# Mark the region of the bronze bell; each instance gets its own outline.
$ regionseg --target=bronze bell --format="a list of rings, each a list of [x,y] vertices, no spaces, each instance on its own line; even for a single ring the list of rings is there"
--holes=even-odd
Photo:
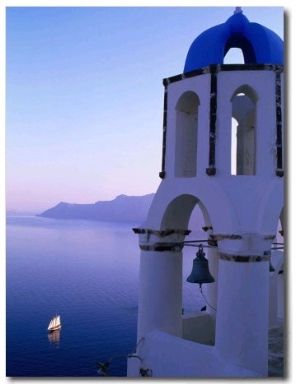
[[[208,261],[205,257],[205,253],[203,251],[203,246],[201,245],[200,244],[198,252],[196,253],[196,257],[193,261],[193,266],[192,271],[190,275],[187,279],[187,282],[193,283],[197,283],[201,285],[207,283],[212,283],[215,281],[214,277],[210,274],[208,266]]]

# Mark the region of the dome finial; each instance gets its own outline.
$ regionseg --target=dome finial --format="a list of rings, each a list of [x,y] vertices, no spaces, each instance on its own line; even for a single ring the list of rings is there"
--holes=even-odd
[[[236,7],[234,13],[235,14],[239,13],[243,13],[242,8],[240,7]]]

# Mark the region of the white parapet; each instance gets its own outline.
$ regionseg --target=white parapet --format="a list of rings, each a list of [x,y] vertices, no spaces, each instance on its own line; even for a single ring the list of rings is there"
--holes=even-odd
[[[160,378],[177,377],[175,378],[189,377],[200,378],[223,377],[241,377],[256,378],[262,375],[258,373],[236,365],[232,362],[221,357],[215,347],[201,344],[182,339],[158,330],[149,333],[140,351],[143,355],[143,363],[147,365],[151,370],[153,377]]]

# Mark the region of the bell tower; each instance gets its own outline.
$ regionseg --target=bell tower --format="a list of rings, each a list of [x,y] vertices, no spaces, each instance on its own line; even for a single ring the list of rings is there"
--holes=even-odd
[[[268,377],[268,335],[270,324],[278,323],[278,268],[275,268],[276,282],[270,283],[270,256],[284,207],[284,157],[283,153],[284,105],[284,44],[280,37],[262,25],[249,21],[238,6],[233,15],[225,22],[201,33],[191,45],[186,57],[183,73],[163,80],[164,90],[162,167],[159,175],[162,180],[156,193],[145,222],[133,231],[139,236],[140,258],[140,275],[137,353],[142,360],[143,367],[157,377]],[[206,254],[213,280],[207,284],[207,297],[215,310],[208,309],[186,318],[182,312],[182,294],[184,249],[190,216],[196,204],[200,207],[205,223],[209,247]],[[238,48],[243,52],[244,64],[224,64],[224,57],[231,48]],[[139,376],[138,359],[128,359],[128,376]],[[280,252],[278,265],[283,263],[283,252]]]

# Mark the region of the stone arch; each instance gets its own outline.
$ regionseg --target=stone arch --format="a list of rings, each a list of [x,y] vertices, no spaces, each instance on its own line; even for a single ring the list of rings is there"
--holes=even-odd
[[[207,210],[203,203],[196,197],[192,195],[188,194],[183,194],[173,199],[167,206],[163,215],[161,223],[161,229],[176,228],[184,229],[188,228],[188,225],[192,212],[196,205],[198,205],[203,215],[205,226],[211,226],[210,218]]]
[[[198,126],[198,109],[200,102],[198,95],[194,92],[188,90],[181,95],[175,107],[176,111],[175,136],[176,136],[175,143],[175,177],[195,177],[197,173],[197,148]]]
[[[256,175],[256,114],[258,96],[257,95],[253,88],[245,84],[236,89],[231,97],[232,111],[232,118],[237,121],[236,132],[232,125],[232,135],[236,133],[236,137],[232,137],[232,161],[236,163],[231,165],[232,174],[239,175]]]
[[[239,227],[239,217],[235,207],[225,190],[221,188],[219,183],[212,184],[203,180],[201,187],[196,183],[192,185],[185,183],[181,183],[176,186],[165,182],[160,185],[156,193],[143,226],[148,228],[152,228],[158,230],[173,229],[186,230],[192,212],[196,205],[200,208],[205,226],[213,226],[215,233],[223,233],[232,232]]]

